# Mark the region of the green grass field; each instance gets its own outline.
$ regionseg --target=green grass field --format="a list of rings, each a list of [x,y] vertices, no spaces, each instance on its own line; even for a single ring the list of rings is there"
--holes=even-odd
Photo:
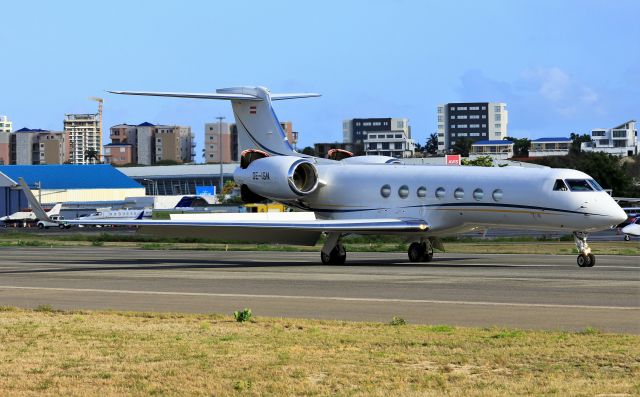
[[[0,395],[216,395],[341,395],[360,396],[477,395],[481,396],[544,395],[640,395],[640,335],[603,334],[590,328],[578,333],[431,326],[264,318],[258,317],[252,322],[238,323],[230,316],[104,312],[58,312],[45,305],[34,311],[3,307],[0,312]]]

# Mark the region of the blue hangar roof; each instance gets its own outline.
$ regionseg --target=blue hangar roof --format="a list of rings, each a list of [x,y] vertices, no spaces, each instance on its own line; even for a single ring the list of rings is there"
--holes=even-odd
[[[507,140],[480,140],[482,141],[477,141],[472,144],[474,145],[512,145],[515,143],[514,142]]]
[[[18,177],[24,178],[27,184],[32,185],[37,182],[41,182],[43,189],[95,189],[118,188],[140,188],[144,187],[110,165],[66,165],[8,165],[0,166],[0,172],[18,183]]]
[[[532,142],[570,142],[572,141],[571,138],[565,137],[548,137],[544,138],[541,138],[533,140]]]

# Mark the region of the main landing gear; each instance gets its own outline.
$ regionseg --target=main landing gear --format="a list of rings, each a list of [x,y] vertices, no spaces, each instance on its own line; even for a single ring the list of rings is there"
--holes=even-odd
[[[414,242],[410,244],[408,251],[408,257],[411,262],[429,262],[432,260],[434,251],[433,250],[433,246],[430,240],[425,238],[421,238],[420,242]]]
[[[577,259],[577,263],[579,267],[593,267],[596,261],[594,256],[591,252],[591,250],[587,243],[587,238],[588,234],[584,232],[573,232],[574,241],[579,252]]]
[[[346,251],[340,240],[341,236],[339,233],[329,233],[326,241],[321,251],[321,260],[323,264],[328,265],[343,265],[346,260]]]

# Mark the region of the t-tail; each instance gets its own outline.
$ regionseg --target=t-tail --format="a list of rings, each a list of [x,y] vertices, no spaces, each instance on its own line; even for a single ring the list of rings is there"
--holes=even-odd
[[[115,94],[170,97],[200,99],[219,99],[231,101],[234,115],[239,134],[247,139],[255,149],[261,150],[272,156],[285,155],[300,156],[288,140],[272,107],[272,101],[279,100],[316,97],[321,95],[313,93],[302,93],[272,94],[266,87],[234,87],[215,90],[217,93],[181,93],[159,92],[117,91],[108,91]]]

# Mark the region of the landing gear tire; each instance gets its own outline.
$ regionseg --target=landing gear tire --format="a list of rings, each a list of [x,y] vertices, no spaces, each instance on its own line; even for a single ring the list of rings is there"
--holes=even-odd
[[[325,254],[326,253],[321,252],[321,260],[323,264],[328,265],[343,265],[346,260],[346,250],[342,244],[337,244],[332,250],[329,255]]]
[[[577,263],[579,267],[593,267],[595,264],[595,257],[592,253],[587,243],[587,233],[581,232],[573,232],[574,240],[578,249],[580,253],[577,258]]]
[[[624,241],[630,241],[630,237],[629,235],[625,235],[624,237]]]
[[[583,254],[579,254],[577,258],[577,263],[579,267],[589,267],[590,258],[587,255]]]
[[[579,267],[593,267],[595,264],[596,260],[594,255],[590,253],[588,254],[582,254],[578,255],[577,259],[577,263]]]
[[[423,244],[416,242],[414,242],[410,244],[408,251],[408,256],[410,261],[413,262],[420,262],[422,261],[424,256],[425,256],[425,248]]]
[[[40,223],[40,224],[37,225],[38,229],[39,229],[41,230],[45,228],[45,227],[44,225]]]

